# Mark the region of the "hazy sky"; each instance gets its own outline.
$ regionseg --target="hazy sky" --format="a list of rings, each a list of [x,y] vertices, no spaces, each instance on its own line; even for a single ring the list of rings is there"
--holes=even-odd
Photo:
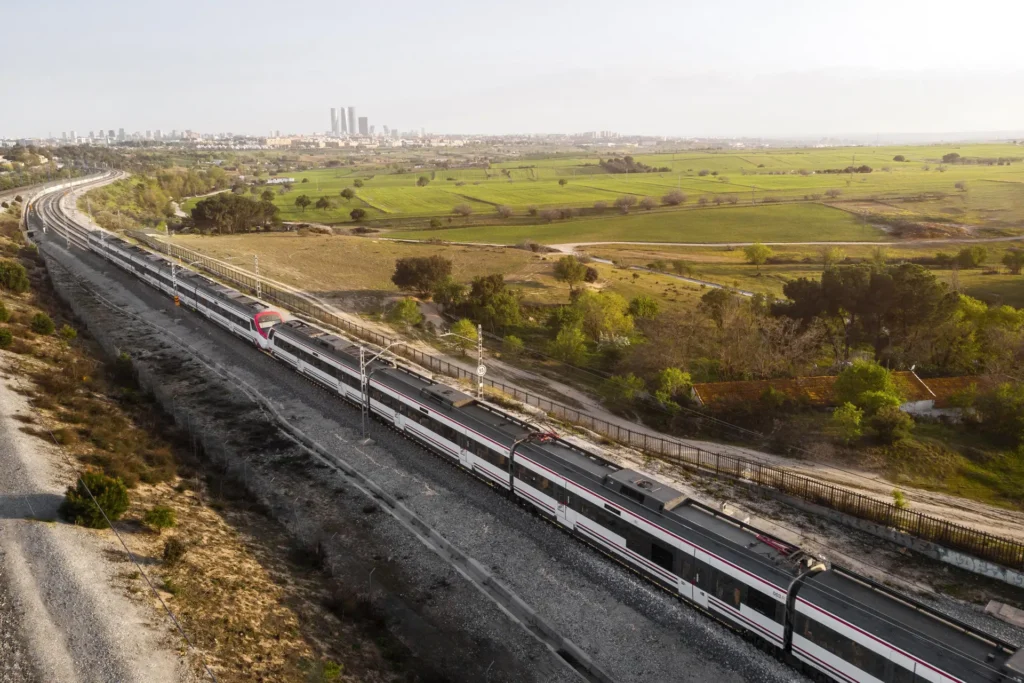
[[[329,129],[329,106],[353,105],[374,124],[455,132],[567,132],[607,129],[631,133],[687,135],[805,135],[853,133],[1024,130],[1024,0],[843,0],[698,0],[560,0],[330,1],[177,0],[173,2],[36,0],[5,5],[0,136],[41,136],[71,129],[185,129],[265,133],[270,130],[313,132]]]

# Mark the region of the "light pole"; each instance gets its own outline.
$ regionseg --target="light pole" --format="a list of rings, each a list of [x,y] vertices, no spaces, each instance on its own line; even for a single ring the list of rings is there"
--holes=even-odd
[[[824,561],[812,558],[808,558],[806,569],[790,582],[787,592],[786,611],[786,622],[784,626],[784,651],[789,652],[792,644],[794,624],[794,609],[798,591],[806,580],[828,569]]]
[[[366,443],[369,441],[367,436],[368,422],[370,407],[369,382],[370,378],[374,372],[382,368],[378,368],[367,374],[366,369],[370,364],[386,353],[393,347],[400,344],[404,344],[404,341],[396,341],[389,344],[371,358],[366,359],[366,347],[360,346],[360,369],[361,399],[361,418],[363,442]]]
[[[478,399],[482,397],[482,384],[483,378],[486,373],[486,367],[483,363],[483,342],[482,325],[477,324],[477,336],[476,340],[478,365],[476,369],[477,381],[477,388],[476,395]],[[439,335],[440,338],[454,336],[467,341],[473,342],[473,339],[451,332]]]
[[[532,431],[514,441],[510,449],[509,466],[509,495],[514,498],[515,460],[515,453],[518,447],[524,443],[544,443],[552,440],[557,439],[557,434],[553,432]]]

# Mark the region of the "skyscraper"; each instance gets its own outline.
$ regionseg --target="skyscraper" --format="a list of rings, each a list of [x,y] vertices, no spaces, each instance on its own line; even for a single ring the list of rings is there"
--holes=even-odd
[[[348,106],[348,135],[356,135],[356,111],[354,106]]]
[[[361,136],[365,136],[369,135],[368,122],[368,117],[358,117],[358,131]],[[354,111],[350,107],[350,112]]]
[[[338,113],[335,107],[330,108],[331,133],[334,135],[338,135],[340,131],[339,130]]]
[[[345,135],[348,131],[348,128],[346,118],[346,110],[344,106],[340,106],[339,109],[338,124],[339,122],[339,134]]]

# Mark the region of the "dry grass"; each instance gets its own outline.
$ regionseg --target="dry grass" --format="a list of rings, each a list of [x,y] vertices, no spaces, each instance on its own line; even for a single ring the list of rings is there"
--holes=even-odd
[[[567,297],[567,289],[551,278],[552,258],[523,250],[492,247],[468,247],[445,245],[399,243],[369,238],[272,233],[232,236],[175,238],[175,243],[250,270],[253,255],[258,255],[261,273],[270,278],[340,302],[348,309],[371,310],[386,298],[400,294],[390,280],[396,259],[404,257],[441,255],[453,261],[453,277],[460,282],[468,282],[475,276],[503,273],[512,285],[523,288],[528,301],[545,301],[552,297]]]

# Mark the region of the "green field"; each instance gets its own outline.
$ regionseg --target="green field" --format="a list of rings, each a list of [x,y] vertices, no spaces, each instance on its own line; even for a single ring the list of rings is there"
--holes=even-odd
[[[274,195],[284,221],[351,224],[350,212],[357,207],[367,212],[363,223],[402,232],[400,236],[486,242],[513,243],[529,238],[544,242],[627,240],[708,242],[712,241],[879,240],[888,217],[950,225],[950,236],[972,236],[983,229],[1010,235],[1024,231],[1024,146],[1005,144],[904,147],[700,151],[654,154],[629,149],[504,161],[487,168],[431,169],[425,158],[418,161],[426,168],[397,171],[368,164],[287,173],[297,181],[288,193]],[[598,201],[611,205],[621,195],[659,199],[677,188],[688,196],[684,205],[622,215],[596,214],[593,208]],[[610,174],[598,165],[601,158],[631,154],[639,161],[664,170],[648,173]],[[576,208],[588,215],[552,224],[528,213],[533,208]],[[968,158],[1004,159],[1003,165],[941,163],[941,156],[954,151]],[[299,210],[294,201],[301,195],[332,200],[331,208]],[[872,166],[872,173],[838,174],[821,172],[864,164]],[[470,219],[451,218],[454,206],[468,204],[474,212]],[[422,232],[436,216],[447,222],[443,231]],[[515,213],[511,219],[498,219],[497,206],[507,206]],[[345,201],[339,192],[352,187],[357,197]],[[424,188],[416,185],[421,175],[430,181]],[[707,201],[709,209],[697,209],[699,201]],[[892,161],[897,154],[907,157],[905,162]],[[966,192],[954,186],[966,182]]]
[[[476,226],[440,230],[404,231],[392,235],[416,239],[438,239],[455,241],[515,244],[527,239],[547,244],[614,240],[712,243],[727,241],[870,241],[884,239],[884,234],[875,228],[866,225],[851,213],[819,204],[802,203],[764,206],[739,206],[677,211],[659,210],[604,217],[577,219],[538,225],[494,226]]]

